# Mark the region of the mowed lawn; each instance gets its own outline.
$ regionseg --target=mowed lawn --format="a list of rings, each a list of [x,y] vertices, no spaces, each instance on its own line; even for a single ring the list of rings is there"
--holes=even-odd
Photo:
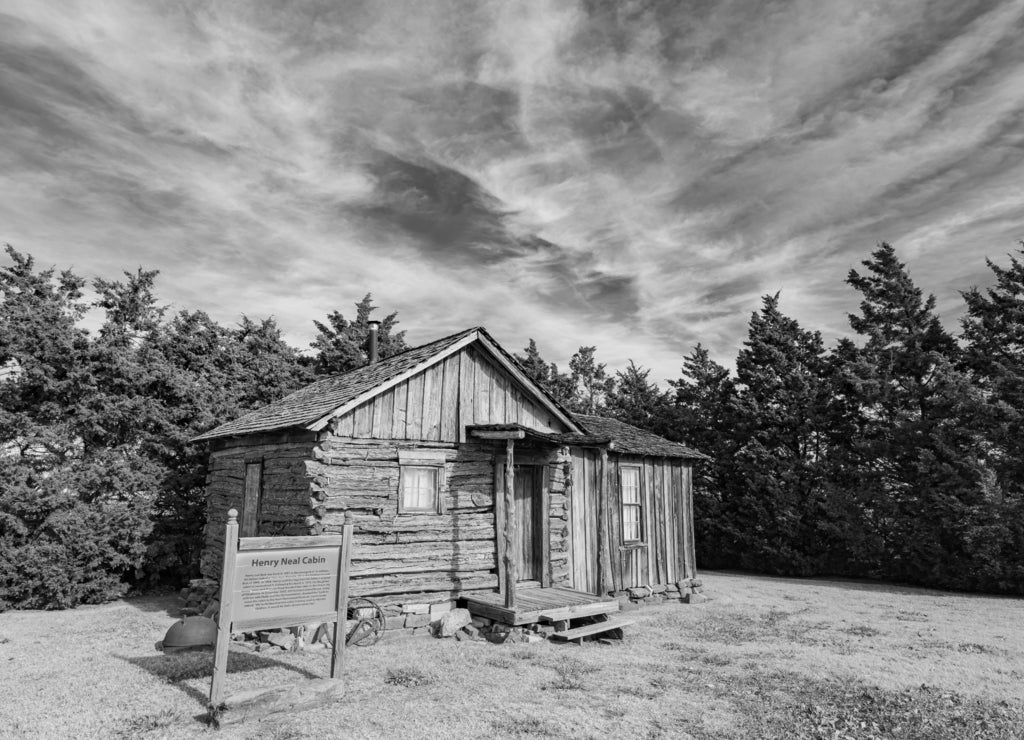
[[[347,699],[328,707],[212,731],[201,722],[212,670],[212,653],[164,656],[153,647],[177,616],[176,598],[138,598],[62,612],[8,612],[0,615],[0,737],[249,738],[396,737],[649,738],[767,738],[778,737],[863,738],[1024,737],[1024,600],[955,594],[889,585],[704,573],[707,605],[666,603],[630,613],[636,620],[621,644],[564,645],[549,643],[506,645],[420,638],[347,651]],[[228,692],[327,675],[327,653],[231,653]]]

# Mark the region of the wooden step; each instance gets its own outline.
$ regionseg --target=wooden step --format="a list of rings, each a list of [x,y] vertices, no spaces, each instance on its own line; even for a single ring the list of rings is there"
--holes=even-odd
[[[573,619],[580,617],[602,614],[619,611],[620,605],[617,600],[608,600],[544,610],[540,612],[540,619],[544,621],[555,622]]]
[[[583,637],[601,633],[631,625],[635,623],[635,620],[621,619],[608,619],[608,620],[582,626],[554,633],[550,637],[565,640],[577,640]]]

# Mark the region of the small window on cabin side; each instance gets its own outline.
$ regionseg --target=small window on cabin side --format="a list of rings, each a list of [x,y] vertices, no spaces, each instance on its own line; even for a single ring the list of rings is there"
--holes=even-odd
[[[620,484],[622,508],[623,541],[627,543],[632,542],[640,542],[642,538],[642,505],[639,468],[631,467],[621,467],[620,472]]]
[[[420,512],[431,513],[437,510],[438,487],[437,483],[438,477],[436,468],[426,467],[401,467],[401,512]]]
[[[398,514],[426,513],[443,513],[444,473],[444,456],[433,451],[399,451],[400,477],[398,503]]]

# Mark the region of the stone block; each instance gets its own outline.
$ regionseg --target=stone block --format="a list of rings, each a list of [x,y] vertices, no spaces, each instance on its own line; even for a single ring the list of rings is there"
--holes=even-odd
[[[430,605],[429,612],[432,616],[436,615],[440,616],[453,610],[453,603],[450,601]]]
[[[651,593],[649,589],[644,586],[632,587],[627,590],[631,599],[642,599],[648,597]]]
[[[696,587],[702,587],[703,583],[702,579],[698,578],[695,578],[691,579],[691,586]]]
[[[472,616],[472,624],[478,628],[482,629],[489,627],[494,623],[491,619],[479,616]]]
[[[476,639],[480,636],[480,629],[472,624],[464,626],[460,632],[455,635],[462,634],[467,635],[468,637]]]
[[[472,623],[472,617],[469,611],[466,609],[457,608],[441,615],[437,628],[437,637],[450,637],[460,630]]]
[[[406,616],[404,624],[405,628],[411,628],[426,627],[430,622],[430,614],[417,614],[413,613]]]
[[[402,613],[407,614],[421,615],[422,614],[429,614],[430,610],[430,604],[402,604]]]
[[[707,602],[707,597],[702,594],[696,593],[692,593],[686,598],[686,602],[692,604],[699,604]]]
[[[489,632],[483,635],[486,640],[494,644],[504,644],[508,638],[509,633]]]
[[[666,584],[655,584],[657,585],[652,585],[651,589],[653,594],[662,594],[666,592],[667,588]]]

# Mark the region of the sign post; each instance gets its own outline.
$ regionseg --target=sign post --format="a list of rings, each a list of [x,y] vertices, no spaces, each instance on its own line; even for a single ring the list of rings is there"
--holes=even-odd
[[[209,718],[217,725],[274,712],[315,705],[338,698],[342,692],[341,675],[344,657],[348,573],[353,525],[347,512],[342,535],[238,538],[237,510],[231,509],[226,527],[217,639],[209,705]],[[229,698],[224,697],[229,647],[232,631],[251,631],[292,627],[311,622],[334,622],[330,678],[310,681],[290,686],[244,692]]]

